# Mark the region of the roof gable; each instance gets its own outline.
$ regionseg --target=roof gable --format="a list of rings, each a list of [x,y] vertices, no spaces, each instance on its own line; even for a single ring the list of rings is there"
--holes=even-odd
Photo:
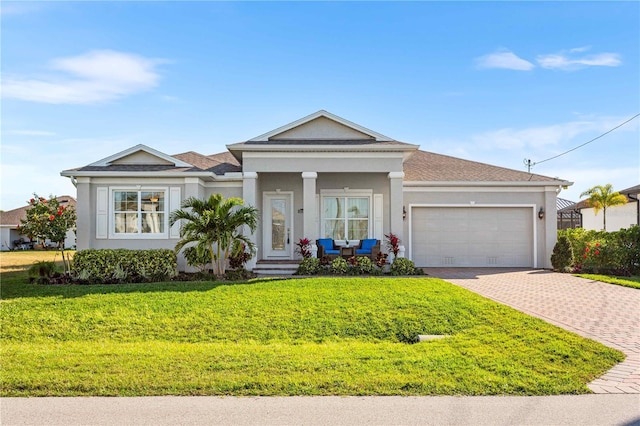
[[[249,142],[263,142],[275,140],[350,140],[393,141],[393,139],[323,110],[317,112],[249,140]]]
[[[89,165],[89,167],[105,167],[113,165],[142,165],[147,166],[151,165],[158,166],[192,167],[192,165],[183,161],[168,155],[142,144],[139,144],[135,146],[103,159]]]

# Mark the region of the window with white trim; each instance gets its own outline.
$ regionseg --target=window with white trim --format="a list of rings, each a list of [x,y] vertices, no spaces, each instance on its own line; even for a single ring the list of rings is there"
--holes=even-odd
[[[139,190],[129,189],[114,189],[112,192],[112,205],[113,209],[112,224],[112,235],[117,236],[166,236],[168,215],[167,191],[163,189],[143,189]]]
[[[323,224],[323,233],[325,238],[332,238],[336,240],[345,240],[343,239],[356,240],[365,239],[369,237],[371,196],[352,196],[336,195],[334,196],[323,196],[322,200],[323,204],[323,212],[322,216]]]

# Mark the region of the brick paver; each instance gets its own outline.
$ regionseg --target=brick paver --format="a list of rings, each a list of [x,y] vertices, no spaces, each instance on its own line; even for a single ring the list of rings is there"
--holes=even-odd
[[[590,338],[623,352],[627,357],[623,362],[615,366],[604,375],[588,385],[594,393],[633,393],[640,394],[640,290],[580,278],[567,274],[561,274],[543,270],[506,269],[490,268],[425,268],[427,274],[441,278],[491,299],[509,306],[585,337]]]

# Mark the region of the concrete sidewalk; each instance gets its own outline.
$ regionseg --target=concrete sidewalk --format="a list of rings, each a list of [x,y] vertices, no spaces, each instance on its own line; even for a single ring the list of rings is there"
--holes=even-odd
[[[441,278],[520,311],[539,318],[580,335],[600,342],[608,346],[622,351],[627,357],[623,362],[615,366],[603,376],[593,381],[588,387],[595,393],[631,393],[640,394],[640,290],[580,278],[567,274],[562,274],[544,270],[509,269],[497,268],[425,268],[426,273],[432,276]]]
[[[271,397],[248,398],[227,397],[169,397],[110,398],[106,397],[64,398],[4,398],[0,400],[0,422],[3,426],[26,425],[70,426],[77,425],[271,425],[511,425],[640,425],[640,395],[583,395],[577,396],[519,397]]]

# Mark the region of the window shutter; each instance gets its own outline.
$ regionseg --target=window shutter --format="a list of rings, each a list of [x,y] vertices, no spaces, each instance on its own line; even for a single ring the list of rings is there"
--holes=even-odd
[[[96,239],[104,239],[108,238],[108,187],[98,187],[96,190]]]
[[[316,217],[315,219],[317,223],[316,224],[317,226],[318,238],[324,238],[324,236],[322,232],[322,218],[321,213],[322,209],[320,201],[320,195],[316,193]]]
[[[174,210],[180,209],[181,203],[181,187],[170,187],[169,204],[169,210],[168,214],[170,215]],[[179,220],[171,227],[170,232],[170,238],[180,238],[180,228],[181,224]]]
[[[383,241],[383,194],[374,194],[373,199],[373,211],[374,215],[373,220],[373,238]]]

